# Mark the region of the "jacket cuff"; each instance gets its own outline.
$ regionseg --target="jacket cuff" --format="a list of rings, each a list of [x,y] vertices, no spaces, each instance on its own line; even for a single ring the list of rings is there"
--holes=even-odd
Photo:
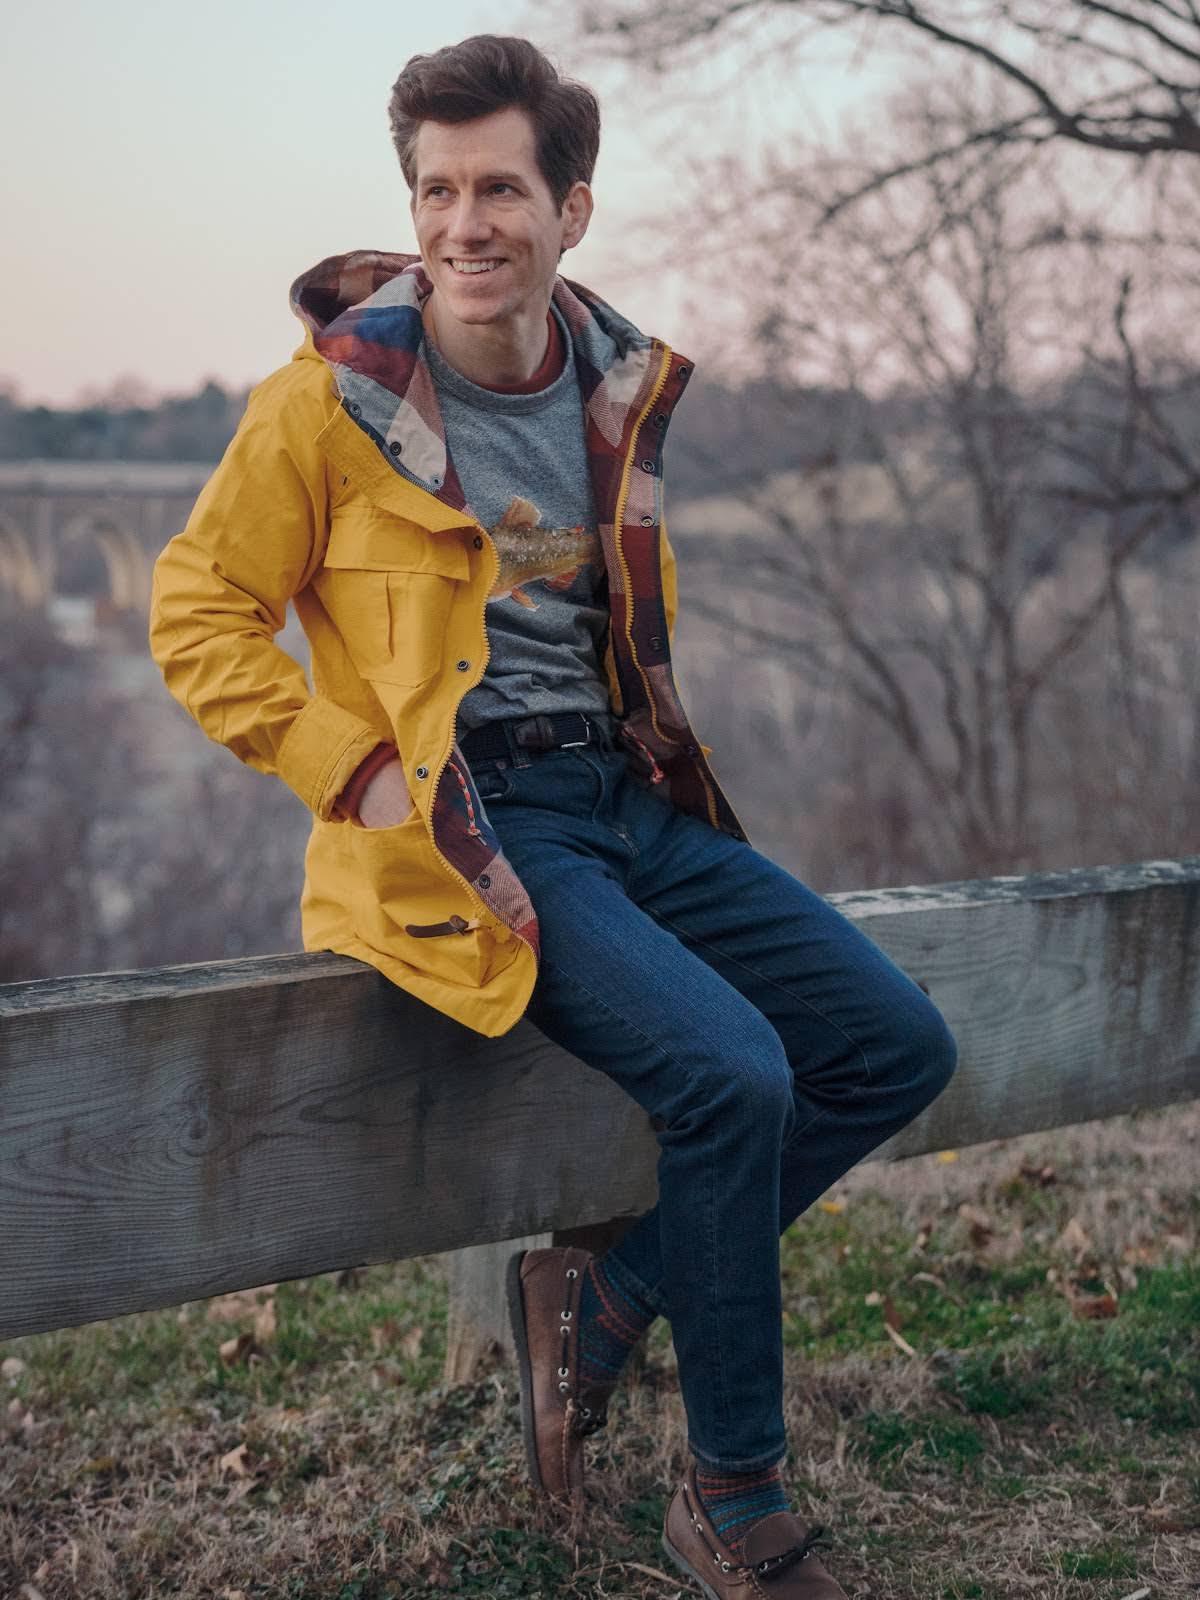
[[[334,803],[331,814],[335,820],[348,820],[356,817],[364,793],[371,780],[380,769],[399,756],[396,744],[389,742],[381,742],[356,769]]]
[[[310,698],[294,719],[277,753],[278,774],[320,820],[331,820],[335,802],[357,768],[380,743],[379,730],[364,719],[319,694]]]

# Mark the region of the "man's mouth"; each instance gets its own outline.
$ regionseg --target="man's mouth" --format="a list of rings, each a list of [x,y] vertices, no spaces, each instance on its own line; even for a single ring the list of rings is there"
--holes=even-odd
[[[473,259],[469,258],[451,258],[450,264],[455,272],[465,275],[477,275],[490,271],[503,264],[502,258]]]

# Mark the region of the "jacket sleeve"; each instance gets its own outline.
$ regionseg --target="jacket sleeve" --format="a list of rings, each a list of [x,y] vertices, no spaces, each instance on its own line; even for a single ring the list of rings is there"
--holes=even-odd
[[[378,731],[356,714],[310,690],[303,666],[273,641],[285,622],[288,599],[307,584],[324,554],[329,510],[325,460],[314,439],[326,419],[306,361],[281,369],[254,389],[233,441],[199,497],[183,531],[170,540],[154,564],[148,644],[171,693],[210,736],[254,769],[279,776],[317,816],[329,820],[339,791],[380,740]]]

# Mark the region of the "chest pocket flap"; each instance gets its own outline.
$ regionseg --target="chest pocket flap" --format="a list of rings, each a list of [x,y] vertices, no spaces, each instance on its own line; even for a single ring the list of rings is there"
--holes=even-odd
[[[339,518],[334,517],[323,562],[326,568],[377,571],[425,572],[462,580],[470,578],[470,564],[467,551],[456,531],[432,532],[380,510],[364,516],[360,513]]]
[[[470,560],[460,535],[453,530],[433,532],[384,512],[363,513],[357,508],[354,513],[334,517],[322,566],[314,581],[356,667],[366,679],[413,687],[427,681],[445,664],[447,624],[457,600],[467,592],[459,585],[470,578]]]

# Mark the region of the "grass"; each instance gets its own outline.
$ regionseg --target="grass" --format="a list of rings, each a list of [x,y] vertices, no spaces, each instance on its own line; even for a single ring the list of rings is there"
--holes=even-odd
[[[1200,1205],[1196,1188],[1200,1105],[895,1164],[865,1163],[790,1229],[782,1244],[790,1484],[796,1509],[833,1532],[827,1565],[860,1600],[1120,1600],[1145,1588],[1153,1600],[1200,1593]],[[687,1453],[668,1327],[653,1329],[640,1375],[617,1394],[608,1429],[589,1445],[589,1519],[573,1532],[526,1482],[513,1371],[499,1356],[463,1385],[443,1382],[446,1306],[443,1261],[431,1258],[319,1278],[16,1341],[0,1349],[0,1599],[402,1600],[428,1594],[575,1600],[674,1600],[685,1593],[658,1546],[667,1491]]]

